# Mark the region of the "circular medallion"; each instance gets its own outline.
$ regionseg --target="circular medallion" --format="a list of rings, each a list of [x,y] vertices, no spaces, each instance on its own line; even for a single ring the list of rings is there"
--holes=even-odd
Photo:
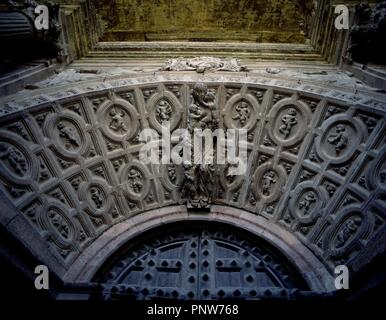
[[[375,160],[371,163],[369,168],[367,172],[367,179],[370,185],[374,188],[378,188],[382,190],[384,192],[386,192],[386,147],[385,147],[380,150],[379,154]]]
[[[305,182],[298,185],[290,194],[291,198],[289,205],[289,208],[292,214],[300,223],[305,224],[309,224],[315,221],[318,217],[323,215],[323,211],[326,201],[328,198],[324,189],[316,186],[311,182]]]
[[[320,132],[315,141],[316,145],[316,149],[320,157],[326,161],[328,161],[333,164],[336,164],[344,162],[348,160],[352,157],[360,143],[361,143],[365,128],[361,124],[358,120],[347,115],[338,115],[328,119],[320,129]]]
[[[328,234],[327,235],[326,248],[331,256],[338,257],[342,256],[352,249],[356,242],[362,238],[370,228],[370,218],[368,214],[365,214],[361,208],[357,206],[347,206],[349,207],[344,207],[342,211],[336,214],[337,220],[333,224]]]
[[[150,99],[148,103],[149,121],[152,127],[156,129],[160,134],[162,131],[162,127],[170,126],[171,131],[175,130],[178,126],[181,120],[182,114],[182,107],[179,101],[170,91],[164,91],[155,95]]]
[[[311,113],[307,105],[300,101],[295,101],[292,99],[283,99],[273,107],[269,114],[269,133],[272,140],[277,144],[283,146],[291,146],[297,144],[304,138],[311,119]]]
[[[76,158],[86,153],[90,144],[90,139],[89,134],[85,131],[86,125],[83,119],[77,115],[69,112],[64,112],[61,114],[54,114],[49,117],[45,123],[44,130],[45,134],[53,140],[56,149],[63,155],[70,158]]]
[[[62,249],[67,249],[73,247],[75,242],[77,238],[77,230],[74,224],[69,217],[68,209],[63,205],[59,203],[53,204],[52,203],[44,206],[42,212],[40,216],[40,223],[43,229],[49,231],[50,237],[52,241]]]
[[[255,195],[258,199],[262,199],[264,202],[269,203],[276,201],[280,196],[286,183],[287,179],[287,175],[285,170],[282,166],[278,166],[274,167],[271,163],[265,163],[256,169],[253,178],[253,190]]]
[[[38,165],[37,161],[32,153],[28,151],[28,147],[24,141],[16,135],[5,131],[0,131],[0,175],[13,182],[21,184],[26,184],[30,183],[30,180],[36,180],[38,173]]]
[[[139,116],[136,110],[130,103],[125,100],[117,98],[112,101],[110,100],[105,101],[98,110],[98,115],[97,113],[98,120],[102,125],[102,130],[105,135],[111,139],[115,141],[120,141],[129,140],[137,133],[139,126]]]
[[[240,94],[236,94],[228,101],[225,107],[224,114],[224,122],[227,128],[232,129],[246,129],[249,131],[255,127],[259,110],[259,104],[257,100],[250,94],[244,95]]]
[[[150,190],[150,179],[149,181],[150,174],[149,170],[143,164],[138,161],[133,161],[125,166],[121,171],[120,175],[121,177],[121,183],[127,196],[132,200],[136,201],[140,201],[146,198]]]

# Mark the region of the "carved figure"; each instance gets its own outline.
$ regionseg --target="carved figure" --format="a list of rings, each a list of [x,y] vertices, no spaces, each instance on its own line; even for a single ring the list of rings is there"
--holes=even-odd
[[[26,171],[27,164],[25,158],[20,151],[16,150],[14,147],[6,145],[7,144],[2,143],[1,145],[0,143],[0,159],[8,161],[9,164],[16,174],[23,175]]]
[[[304,198],[303,201],[300,202],[298,207],[300,208],[298,209],[304,209],[304,212],[307,213],[308,213],[312,205],[316,202],[317,198],[314,192],[312,191],[311,191],[307,193]]]
[[[176,182],[177,180],[176,166],[174,165],[168,165],[167,169],[168,171],[168,175],[171,182]]]
[[[275,172],[271,170],[270,170],[264,174],[262,181],[263,182],[262,189],[264,195],[269,196],[271,192],[271,188],[276,184],[277,180]]]
[[[282,117],[282,122],[283,124],[279,127],[279,131],[283,134],[285,138],[288,138],[292,130],[293,126],[295,126],[298,122],[297,117],[296,119],[297,112],[294,108],[290,108],[287,112],[287,114]]]
[[[329,143],[335,146],[336,153],[339,155],[343,149],[344,150],[347,147],[348,143],[348,136],[346,132],[346,128],[344,125],[340,124],[338,125],[337,125],[335,130],[336,132],[329,135],[328,140]]]
[[[161,100],[158,104],[157,108],[156,109],[156,113],[159,121],[162,125],[170,121],[172,112],[172,109],[170,105],[167,101],[163,100]]]
[[[188,208],[196,208],[207,209],[210,205],[214,187],[214,168],[211,166],[197,165],[193,165],[189,162],[184,162],[183,166],[184,172],[184,180],[182,185],[182,189],[181,196],[182,202],[186,204]]]
[[[189,109],[189,130],[192,131],[195,129],[214,129],[216,122],[216,118],[214,114],[215,104],[215,97],[213,93],[209,92],[205,84],[197,83],[194,87],[192,95],[193,101]]]
[[[143,188],[143,184],[141,180],[142,179],[142,175],[141,174],[138,170],[134,169],[129,170],[128,179],[131,189],[136,193],[140,193]]]
[[[90,190],[91,198],[93,201],[96,207],[99,209],[103,207],[103,197],[101,192],[100,189],[96,187],[92,187]]]
[[[117,111],[114,107],[110,112],[109,114],[111,118],[109,125],[110,129],[111,129],[121,134],[126,132],[128,131],[127,127],[125,123],[125,114],[123,110],[121,110]]]
[[[345,224],[342,228],[337,235],[336,242],[336,248],[340,248],[344,246],[346,243],[351,237],[359,228],[363,220],[359,217],[354,217],[356,218],[351,219],[345,223]]]
[[[59,136],[61,137],[65,144],[66,149],[77,149],[80,145],[80,140],[78,135],[75,130],[71,127],[67,126],[60,122],[57,126],[57,128],[59,131]]]
[[[69,228],[67,224],[63,218],[57,213],[54,211],[50,211],[48,216],[51,220],[52,224],[57,230],[64,238],[68,238],[69,234]]]
[[[242,101],[235,107],[236,115],[231,119],[236,120],[237,120],[240,122],[241,126],[244,126],[249,119],[250,115],[250,111],[248,103],[244,101]]]

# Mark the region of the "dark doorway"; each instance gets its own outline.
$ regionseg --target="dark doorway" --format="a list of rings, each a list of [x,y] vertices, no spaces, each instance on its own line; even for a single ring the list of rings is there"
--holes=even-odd
[[[299,290],[308,290],[307,286],[298,273],[284,256],[266,242],[256,238],[240,229],[218,224],[189,223],[189,225],[165,225],[162,229],[154,230],[131,242],[121,249],[104,265],[96,276],[94,281],[103,284],[103,298],[108,299],[120,299],[124,298],[145,299],[211,299],[234,298],[254,299],[269,298],[288,298]]]

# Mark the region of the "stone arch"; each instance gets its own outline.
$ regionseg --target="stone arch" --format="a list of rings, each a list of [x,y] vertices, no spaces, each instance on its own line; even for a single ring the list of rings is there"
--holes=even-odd
[[[56,270],[60,278],[70,282],[89,281],[97,268],[114,251],[104,242],[120,245],[149,228],[160,224],[192,219],[221,222],[240,226],[269,241],[285,253],[298,269],[309,270],[304,276],[316,291],[333,291],[332,284],[323,284],[324,279],[329,279],[336,265],[345,264],[354,271],[360,270],[383,248],[380,244],[385,228],[385,147],[385,125],[386,114],[379,101],[360,94],[356,95],[333,87],[300,84],[295,81],[263,78],[257,76],[208,74],[204,76],[192,74],[171,73],[132,78],[120,77],[105,80],[102,88],[98,80],[84,81],[74,88],[74,84],[43,90],[20,94],[0,109],[0,196],[15,219],[1,218],[10,230],[16,222],[23,223],[24,228],[15,228],[14,237],[23,241],[25,233],[35,239],[27,244],[32,252],[42,257],[42,262]],[[167,102],[175,105],[178,115],[177,128],[189,128],[188,117],[191,107],[200,104],[211,111],[209,123],[202,123],[202,127],[228,128],[226,123],[248,128],[248,173],[240,178],[226,179],[225,169],[219,166],[211,199],[206,199],[205,212],[197,214],[186,211],[189,204],[180,207],[185,176],[182,166],[147,166],[138,160],[138,151],[141,145],[136,134],[139,130],[153,126],[148,115],[165,96],[161,92],[166,92]],[[47,208],[62,208],[59,215],[51,215],[54,228],[47,224]],[[60,246],[58,230],[72,245]],[[350,216],[359,210],[367,217],[354,217]],[[202,199],[193,199],[192,205],[203,204]],[[194,89],[200,89],[201,94],[192,95]],[[45,250],[41,250],[37,243],[45,245]]]

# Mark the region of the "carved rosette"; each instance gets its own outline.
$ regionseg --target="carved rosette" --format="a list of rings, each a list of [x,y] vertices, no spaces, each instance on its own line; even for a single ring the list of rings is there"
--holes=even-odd
[[[261,200],[266,203],[271,203],[279,199],[287,180],[287,175],[285,169],[281,166],[274,166],[269,162],[258,167],[255,172],[253,176],[253,187],[252,189],[256,198]]]
[[[97,115],[98,122],[101,124],[101,128],[104,134],[109,138],[114,141],[119,142],[129,140],[135,136],[139,128],[139,115],[135,108],[128,101],[118,98],[111,100],[107,100],[103,102],[98,110]]]
[[[223,112],[224,122],[227,128],[232,129],[246,129],[250,131],[255,127],[259,110],[259,102],[250,94],[236,94],[228,101]]]
[[[352,157],[365,136],[367,136],[367,129],[361,121],[346,114],[340,114],[327,119],[318,131],[315,141],[316,150],[319,156],[324,160],[332,164],[338,164],[347,161]]]
[[[356,244],[361,245],[357,242],[368,234],[367,233],[371,231],[373,223],[373,217],[364,211],[361,207],[354,205],[348,206],[336,214],[336,218],[329,230],[324,241],[324,248],[327,252],[327,254],[335,258],[344,256],[350,252],[354,248]]]
[[[121,185],[126,196],[131,200],[135,201],[139,201],[144,200],[147,196],[150,190],[150,177],[151,175],[147,167],[140,162],[135,160],[123,167],[120,173],[120,179]]]
[[[43,130],[46,136],[50,137],[54,144],[56,150],[65,157],[73,159],[85,155],[88,151],[91,144],[91,140],[89,135],[87,132],[87,125],[81,117],[74,113],[65,111],[59,114],[53,114],[48,116],[44,124]]]
[[[29,184],[31,180],[37,179],[39,170],[39,165],[37,160],[33,153],[29,151],[30,149],[24,140],[12,133],[6,131],[0,130],[0,175],[11,182],[24,185]]]
[[[269,126],[268,131],[271,138],[276,144],[283,146],[292,146],[300,142],[304,137],[308,129],[311,117],[311,112],[306,104],[300,101],[295,100],[295,98],[288,98],[281,100],[273,106],[268,116],[269,120]]]
[[[182,117],[182,107],[179,101],[175,96],[175,95],[168,91],[163,91],[152,96],[148,103],[148,110],[149,121],[152,127],[156,129],[160,134],[162,131],[162,127],[167,125],[169,122],[171,131],[175,130],[178,127]]]
[[[317,218],[324,215],[324,209],[327,202],[328,196],[324,188],[319,187],[315,186],[313,182],[305,182],[298,185],[290,194],[290,198],[289,208],[291,213],[300,223],[305,224],[310,224],[316,221]]]

